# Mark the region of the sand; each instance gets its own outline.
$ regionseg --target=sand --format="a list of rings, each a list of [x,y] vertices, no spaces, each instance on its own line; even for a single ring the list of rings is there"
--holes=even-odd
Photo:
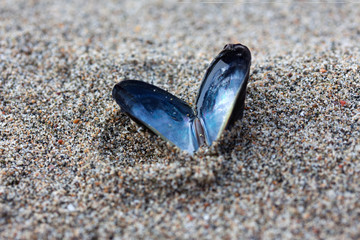
[[[250,3],[225,1],[221,3],[174,1],[27,1],[10,1],[0,0],[0,239],[110,239],[360,239],[360,48],[360,8],[358,3],[314,3],[308,2]],[[193,157],[180,151],[131,121],[120,109],[111,96],[112,87],[123,79],[139,79],[156,85],[193,104],[200,82],[208,65],[227,43],[240,42],[250,48],[253,57],[244,117],[213,146],[201,148]]]

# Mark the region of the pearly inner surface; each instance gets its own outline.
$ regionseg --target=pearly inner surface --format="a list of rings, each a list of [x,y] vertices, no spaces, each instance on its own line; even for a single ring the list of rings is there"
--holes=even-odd
[[[234,106],[239,92],[245,83],[248,68],[248,64],[242,59],[235,56],[230,58],[231,61],[225,62],[223,60],[219,60],[214,66],[206,79],[199,95],[197,106],[198,117],[203,120],[207,141],[210,146],[218,137],[225,128],[232,111],[235,111]]]

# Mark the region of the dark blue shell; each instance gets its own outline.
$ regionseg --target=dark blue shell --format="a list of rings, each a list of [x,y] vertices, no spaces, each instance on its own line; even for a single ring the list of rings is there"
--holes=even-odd
[[[190,128],[195,116],[191,107],[187,103],[167,92],[153,85],[141,81],[131,80],[127,80],[116,84],[113,90],[113,97],[120,106],[122,110],[134,119],[140,122],[154,132],[182,149],[191,153],[196,150],[193,141],[194,137],[191,134]]]
[[[115,85],[112,93],[113,97],[120,106],[123,111],[136,121],[141,123],[158,135],[177,146],[181,149],[191,153],[197,150],[204,142],[208,145],[219,138],[225,128],[229,129],[234,123],[234,122],[242,117],[243,113],[247,82],[248,82],[251,60],[251,55],[249,50],[246,46],[239,44],[227,44],[220,54],[214,59],[207,71],[200,87],[194,110],[185,102],[171,94],[155,86],[141,81],[133,80],[129,80],[123,81]]]
[[[236,120],[242,118],[246,92],[246,88],[249,76],[251,60],[251,55],[248,48],[240,44],[229,44],[225,46],[223,51],[213,60],[204,77],[200,87],[196,102],[196,109],[199,117],[204,123],[204,128],[206,132],[207,140],[208,146],[219,137],[225,128],[230,128]]]

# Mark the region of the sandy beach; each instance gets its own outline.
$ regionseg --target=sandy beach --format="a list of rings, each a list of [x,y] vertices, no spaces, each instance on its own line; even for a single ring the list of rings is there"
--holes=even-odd
[[[360,3],[327,3],[302,1],[273,3],[234,1],[211,2],[189,1],[90,1],[0,0],[0,239],[360,239]],[[112,98],[111,91],[115,84],[126,79],[144,80],[166,90],[193,105],[202,79],[209,64],[227,43],[242,43],[251,49],[252,63],[243,120],[237,122],[232,130],[224,132],[222,138],[210,147],[203,147],[193,156],[181,151],[130,120]]]

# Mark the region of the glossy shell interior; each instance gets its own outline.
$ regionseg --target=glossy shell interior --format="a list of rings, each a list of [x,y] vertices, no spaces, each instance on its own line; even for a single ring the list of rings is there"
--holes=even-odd
[[[172,143],[182,149],[190,153],[194,152],[197,148],[195,137],[191,129],[195,116],[192,109],[187,103],[167,92],[153,85],[141,81],[133,80],[127,80],[116,84],[112,93],[113,97],[120,106],[123,112],[124,112],[137,122],[139,122],[164,139]]]
[[[197,98],[194,110],[185,102],[169,93],[155,86],[141,81],[133,80],[129,80],[123,81],[115,85],[112,93],[113,97],[120,106],[122,110],[137,122],[142,124],[166,140],[191,154],[197,150],[204,141],[209,145],[214,141],[219,138],[225,128],[229,128],[233,125],[235,121],[242,117],[251,60],[250,52],[248,48],[240,44],[230,44],[225,46],[223,50],[213,61],[207,71],[201,84]],[[195,136],[200,133],[201,136]]]
[[[251,55],[249,50],[246,46],[239,44],[229,44],[224,47],[224,49],[212,62],[205,75],[200,87],[196,102],[196,110],[198,117],[202,120],[206,134],[207,144],[211,145],[213,141],[219,138],[225,128],[230,128],[234,123],[236,121],[242,117],[246,93],[246,88],[249,76],[251,60]]]

